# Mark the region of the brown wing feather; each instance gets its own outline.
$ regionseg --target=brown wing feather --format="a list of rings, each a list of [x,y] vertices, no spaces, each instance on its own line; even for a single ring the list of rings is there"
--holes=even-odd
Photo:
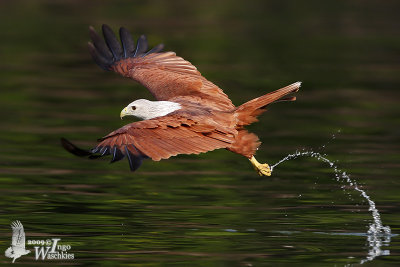
[[[97,64],[101,67],[107,70],[112,70],[126,77],[131,78],[145,86],[153,95],[158,100],[170,100],[173,98],[185,96],[197,97],[207,105],[220,110],[233,110],[234,106],[226,94],[217,86],[203,77],[197,69],[189,62],[178,56],[173,52],[164,52],[160,53],[162,46],[160,45],[147,52],[143,52],[144,47],[147,48],[147,42],[144,36],[140,37],[135,50],[134,46],[134,42],[130,34],[123,28],[120,29],[120,37],[122,44],[122,48],[114,33],[107,25],[103,25],[103,30],[104,40],[97,34],[93,28],[90,28],[90,33],[93,43],[89,43],[89,50]]]
[[[212,126],[208,125],[201,125],[200,121],[189,120],[178,115],[172,115],[131,123],[113,132],[101,139],[99,144],[92,150],[92,157],[96,157],[111,154],[113,157],[112,162],[117,161],[127,156],[131,166],[137,166],[133,160],[137,160],[148,157],[155,161],[168,158],[180,154],[197,154],[220,148],[226,148],[231,146],[235,141],[234,136],[230,133],[224,133]]]
[[[193,97],[198,96],[201,100],[205,100],[213,103],[213,108],[223,110],[229,110],[234,108],[233,104],[225,93],[217,86],[204,78],[196,68],[189,62],[178,56],[172,52],[157,53],[164,57],[160,57],[150,55],[140,58],[130,58],[121,60],[115,63],[112,69],[124,76],[131,78],[140,83],[147,88],[157,100],[170,100],[179,96],[189,96]]]

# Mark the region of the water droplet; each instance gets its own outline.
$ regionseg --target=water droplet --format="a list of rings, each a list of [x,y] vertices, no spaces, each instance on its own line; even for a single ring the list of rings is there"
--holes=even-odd
[[[345,182],[361,195],[364,199],[363,202],[367,201],[369,205],[369,211],[372,213],[373,223],[369,225],[367,240],[369,245],[369,249],[368,256],[360,262],[362,264],[366,262],[371,261],[375,258],[382,255],[390,255],[390,250],[381,250],[382,245],[388,246],[390,242],[391,234],[391,230],[389,226],[383,226],[380,216],[380,214],[376,207],[375,202],[369,197],[365,191],[358,186],[356,182],[351,179],[349,175],[345,172],[340,170],[337,165],[333,161],[329,160],[326,156],[316,152],[303,150],[303,152],[296,151],[294,154],[290,154],[271,166],[271,170],[282,163],[286,161],[295,159],[301,156],[307,156],[315,158],[320,161],[327,163],[333,169],[335,178],[339,182]],[[345,184],[340,187],[345,191]],[[333,134],[333,140],[335,137]],[[334,204],[333,200],[331,204]],[[298,195],[301,197],[301,194]],[[355,205],[358,207],[358,204]],[[287,217],[287,214],[284,215]]]

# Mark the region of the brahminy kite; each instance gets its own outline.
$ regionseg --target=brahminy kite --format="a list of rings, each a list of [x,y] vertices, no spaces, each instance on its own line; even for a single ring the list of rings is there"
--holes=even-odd
[[[98,145],[88,151],[79,148],[62,137],[61,143],[65,149],[75,155],[88,157],[92,159],[112,154],[112,162],[119,161],[125,157],[129,160],[130,169],[135,172],[140,166],[143,159],[149,158],[156,161],[180,154],[197,154],[222,148],[244,156],[249,159],[251,163],[260,175],[271,176],[271,171],[268,164],[261,164],[255,159],[254,155],[261,143],[256,135],[248,131],[243,127],[257,121],[257,116],[264,112],[267,105],[277,101],[293,101],[297,98],[288,95],[299,90],[301,83],[297,82],[275,91],[249,101],[237,107],[234,106],[229,98],[219,87],[202,76],[195,66],[172,52],[161,52],[164,45],[160,44],[149,50],[147,40],[144,35],[140,36],[135,44],[132,37],[125,27],[119,29],[120,43],[111,28],[104,24],[102,28],[104,40],[96,32],[93,27],[88,28],[92,42],[88,43],[89,50],[95,62],[102,68],[108,71],[113,71],[137,81],[148,89],[157,101],[142,99],[135,100],[125,107],[120,114],[121,119],[126,116],[134,116],[142,120],[127,124],[98,140]]]

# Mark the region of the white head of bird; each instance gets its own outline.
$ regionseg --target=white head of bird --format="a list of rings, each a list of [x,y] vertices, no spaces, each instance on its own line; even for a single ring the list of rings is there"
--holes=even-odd
[[[152,101],[144,99],[139,99],[132,102],[121,111],[120,115],[121,119],[126,116],[134,116],[140,119],[145,120],[163,116],[175,111],[181,109],[181,105],[179,103],[168,101]]]

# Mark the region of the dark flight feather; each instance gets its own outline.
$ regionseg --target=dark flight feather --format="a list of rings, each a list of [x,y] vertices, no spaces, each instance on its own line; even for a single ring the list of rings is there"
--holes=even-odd
[[[145,56],[146,55],[153,53],[157,53],[161,52],[164,48],[164,44],[159,44],[157,45],[147,52],[146,52]]]
[[[110,154],[110,150],[109,147],[104,147],[100,150],[99,154],[100,152],[101,156],[109,155]]]
[[[123,27],[121,27],[119,31],[120,37],[122,43],[124,55],[124,58],[128,58],[134,55],[135,49],[135,44],[133,38],[127,29]]]
[[[115,146],[114,147],[112,150],[111,149],[113,157],[110,163],[112,163],[123,159],[125,156],[121,151],[120,149]]]
[[[131,171],[135,171],[136,170],[141,166],[142,162],[142,157],[132,153],[131,152],[128,148],[129,147],[125,146],[125,151],[127,156]],[[137,152],[136,148],[132,146],[135,151]]]
[[[89,42],[88,44],[89,52],[91,55],[96,64],[100,66],[101,68],[105,70],[109,70],[109,65],[110,59],[105,58],[102,54],[100,54],[93,44],[94,43]]]
[[[61,137],[61,143],[64,148],[71,153],[77,156],[83,157],[87,157],[90,159],[95,159],[112,154],[113,157],[110,163],[112,163],[124,159],[126,155],[128,159],[131,171],[137,170],[141,165],[144,159],[149,158],[143,154],[139,151],[132,145],[130,145],[130,149],[125,145],[121,149],[116,146],[112,148],[108,146],[98,146],[88,151],[83,149],[79,148],[66,139]]]
[[[136,50],[134,54],[134,57],[136,57],[144,55],[148,48],[148,44],[147,39],[145,35],[141,35],[137,42]]]
[[[109,61],[111,61],[113,60],[113,56],[112,54],[108,48],[103,38],[100,37],[92,26],[90,26],[89,29],[89,34],[94,46],[99,54]]]
[[[92,155],[92,153],[88,151],[81,149],[77,147],[66,139],[65,138],[61,138],[61,143],[64,148],[71,153],[77,156],[83,157]]]
[[[103,24],[102,28],[104,39],[99,36],[92,26],[89,27],[89,31],[92,42],[88,43],[89,52],[94,60],[101,68],[109,71],[115,64],[124,59],[144,56],[153,53],[160,53],[164,47],[164,45],[160,44],[148,51],[148,43],[145,35],[141,35],[138,40],[135,48],[135,43],[133,38],[126,28],[122,27],[120,28],[119,32],[121,43],[120,43],[112,29],[107,25]]]
[[[123,53],[121,45],[114,33],[112,29],[107,25],[103,24],[102,28],[104,39],[108,47],[112,53],[114,58],[114,61],[117,61],[121,59]]]

